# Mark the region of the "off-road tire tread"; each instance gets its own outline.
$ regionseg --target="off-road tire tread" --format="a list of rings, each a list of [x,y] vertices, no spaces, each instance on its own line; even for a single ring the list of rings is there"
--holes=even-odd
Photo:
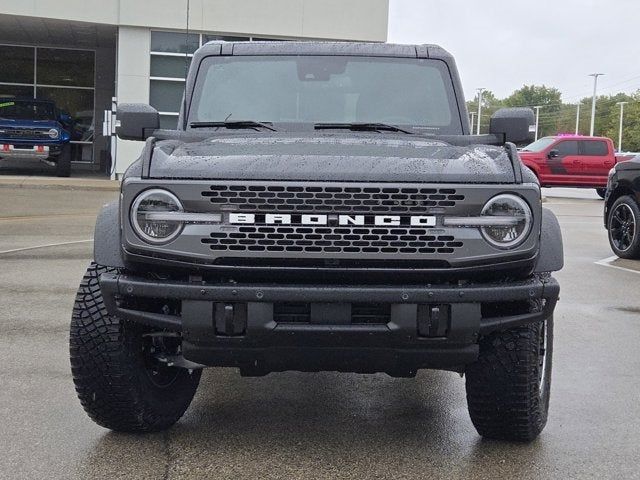
[[[71,147],[69,144],[65,144],[62,149],[56,161],[56,176],[61,177],[69,177],[71,173]]]
[[[539,330],[542,324],[536,323],[492,334],[481,339],[479,359],[466,370],[466,383],[467,399],[470,416],[476,429],[481,436],[492,439],[527,442],[536,438],[545,426],[547,419],[549,397],[553,331],[553,320],[549,319],[546,328],[550,329],[547,346],[548,350],[546,384],[540,396],[538,376],[539,368]]]
[[[76,296],[70,328],[70,359],[72,374],[77,394],[85,411],[99,425],[116,431],[135,432],[147,432],[158,431],[168,428],[181,418],[191,401],[197,388],[201,372],[181,370],[173,385],[165,391],[141,380],[141,363],[135,352],[136,336],[140,330],[139,326],[110,315],[106,311],[98,281],[100,274],[117,271],[114,269],[101,266],[92,263],[83,278]]]

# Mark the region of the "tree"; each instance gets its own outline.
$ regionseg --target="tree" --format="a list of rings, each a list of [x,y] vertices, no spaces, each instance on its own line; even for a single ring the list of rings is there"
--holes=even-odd
[[[594,135],[608,137],[613,140],[617,148],[619,129],[619,122],[620,108],[617,102],[629,102],[624,109],[623,138],[623,146],[626,151],[640,151],[640,90],[632,95],[620,93],[614,95],[597,97],[594,131]],[[578,133],[582,135],[589,135],[590,131],[591,112],[592,100],[590,96],[580,100],[580,116]],[[575,125],[576,105],[571,105],[573,120],[560,119],[558,132],[575,132]]]
[[[515,91],[508,97],[504,101],[504,105],[508,107],[529,107],[533,109],[536,106],[541,106],[539,117],[539,131],[538,136],[540,137],[557,133],[557,121],[563,105],[561,99],[561,93],[558,89],[550,87],[533,85],[526,85]]]
[[[560,108],[559,112],[555,115],[555,130],[549,133],[552,134],[564,134],[575,133],[576,127],[576,116],[578,104],[563,104]],[[584,112],[585,105],[581,103],[580,106],[581,117]],[[548,120],[553,120],[554,116],[550,116]]]
[[[625,106],[624,112],[623,135],[623,142],[622,142],[624,151],[640,152],[640,89],[630,96],[630,103]]]
[[[596,110],[595,135],[604,136],[611,138],[618,149],[620,109],[618,102],[629,102],[625,106],[624,110],[623,127],[623,148],[628,151],[637,151],[640,147],[640,110],[638,102],[640,98],[640,91],[631,96],[621,93],[611,96],[606,96],[598,97],[596,104]]]
[[[539,117],[539,137],[564,133],[574,133],[576,128],[576,108],[580,104],[580,113],[578,125],[578,134],[589,135],[591,112],[591,97],[586,97],[576,103],[566,104],[562,102],[560,90],[551,87],[532,85],[525,85],[504,99],[499,99],[489,90],[484,90],[482,98],[482,109],[481,130],[482,134],[488,131],[490,118],[497,109],[505,107],[528,107],[541,106]],[[625,105],[623,128],[623,147],[625,151],[640,151],[640,90],[630,95],[622,93],[606,96],[600,96],[596,98],[595,135],[608,137],[614,140],[617,148],[619,129],[619,121],[620,107],[616,104],[623,101],[629,103]],[[477,112],[478,100],[477,94],[474,99],[466,103],[469,113]]]
[[[489,90],[484,90],[482,94],[482,111],[481,132],[485,132],[488,131],[489,121],[490,117],[497,110],[503,106],[503,100],[497,99],[493,92]],[[478,109],[478,96],[477,93],[473,100],[467,102],[467,108],[471,119],[471,114],[476,114]],[[474,128],[474,134],[475,132],[475,126]],[[475,119],[476,123],[477,119]]]

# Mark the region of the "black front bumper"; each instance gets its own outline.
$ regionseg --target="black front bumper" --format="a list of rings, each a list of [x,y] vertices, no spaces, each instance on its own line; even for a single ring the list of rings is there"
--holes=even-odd
[[[376,372],[380,371],[398,375],[410,374],[420,368],[445,368],[461,370],[478,357],[478,336],[495,331],[544,320],[552,315],[559,295],[559,284],[551,277],[534,276],[521,281],[460,286],[443,285],[409,286],[354,286],[192,283],[154,280],[122,274],[102,274],[100,284],[108,312],[126,320],[183,333],[183,358],[203,365],[240,367],[242,372],[253,375],[282,370]],[[361,323],[363,316],[356,317],[354,311],[373,306],[385,314]],[[148,305],[161,305],[173,301],[174,314],[152,312]],[[282,315],[292,305],[307,314]]]

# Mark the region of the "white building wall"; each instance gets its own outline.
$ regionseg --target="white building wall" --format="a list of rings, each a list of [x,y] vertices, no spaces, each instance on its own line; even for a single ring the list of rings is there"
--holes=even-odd
[[[385,41],[387,36],[388,12],[388,0],[190,0],[190,27],[194,30],[228,33],[368,41]],[[116,25],[166,29],[184,29],[186,24],[186,12],[187,0],[0,0],[0,10],[2,14],[27,16]]]
[[[5,0],[0,0],[0,12],[3,14],[27,16],[65,20],[110,24],[114,25],[118,24],[119,0]]]
[[[325,39],[386,42],[389,0],[190,0],[189,27],[191,31],[252,37]],[[185,31],[187,0],[0,0],[0,13],[5,14],[115,25],[119,27],[117,51],[116,95],[120,103],[148,103],[150,84],[150,52],[151,30],[164,30]],[[115,153],[116,162],[115,171],[119,176],[140,154],[142,142],[118,141]]]

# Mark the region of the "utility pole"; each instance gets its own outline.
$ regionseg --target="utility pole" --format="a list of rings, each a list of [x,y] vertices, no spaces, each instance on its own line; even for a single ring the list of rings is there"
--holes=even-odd
[[[475,134],[480,135],[481,120],[482,100],[482,94],[485,89],[484,87],[480,87],[482,88],[477,88],[478,94],[478,110],[477,115],[478,119],[477,124],[477,130]]]
[[[618,152],[622,152],[622,139],[623,123],[624,105],[630,102],[622,101],[620,102],[615,103],[620,106],[619,132],[618,143]]]
[[[474,130],[474,123],[475,125],[474,119],[475,121],[476,112],[470,112],[471,117],[471,121],[470,130],[472,134]]]
[[[594,84],[592,100],[591,118],[590,131],[590,136],[594,136],[595,117],[596,103],[596,99],[597,83],[598,77],[604,75],[603,73],[593,73],[588,75],[594,77]]]
[[[534,108],[536,111],[535,130],[535,137],[534,141],[537,141],[538,139],[539,125],[539,113],[540,109],[544,106],[535,106]]]
[[[580,112],[580,108],[581,104],[579,102],[577,105],[576,120],[575,135],[578,135],[579,133],[579,128]]]

